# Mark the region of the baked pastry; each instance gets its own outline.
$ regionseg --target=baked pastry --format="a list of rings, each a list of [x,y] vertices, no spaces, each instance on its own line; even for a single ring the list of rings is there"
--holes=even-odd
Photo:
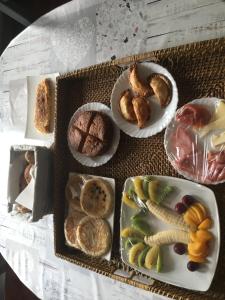
[[[139,128],[143,128],[145,127],[147,122],[150,118],[151,114],[151,108],[149,103],[145,98],[141,97],[137,97],[133,98],[132,102],[135,114],[137,119],[138,125]]]
[[[136,63],[132,65],[131,64],[129,71],[130,69],[129,80],[130,84],[134,93],[138,96],[145,97],[149,96],[152,92],[150,86],[146,85],[148,84],[144,82],[144,81],[140,79],[140,77],[138,73],[137,65]]]
[[[94,178],[96,179],[91,179],[85,182],[84,186],[82,188],[80,197],[80,201],[81,207],[86,214],[93,217],[107,217],[111,213],[113,206],[113,193],[110,185],[104,180],[99,178]]]
[[[25,169],[24,172],[24,177],[26,181],[27,184],[29,184],[32,178],[31,173],[30,175],[30,171],[33,165],[32,164],[28,164]]]
[[[74,211],[74,210],[82,212],[82,209],[80,203],[80,198],[81,188],[83,184],[83,179],[78,175],[73,175],[71,176],[70,176],[65,189],[65,193],[66,199],[68,203],[69,213]]]
[[[26,151],[25,154],[25,158],[28,163],[33,164],[35,163],[34,152],[35,151]]]
[[[36,92],[36,100],[35,111],[34,124],[36,129],[41,133],[49,133],[52,131],[50,127],[51,127],[52,104],[53,99],[52,98],[51,94],[50,79],[44,79],[38,84]]]
[[[125,91],[121,94],[120,102],[119,103],[122,116],[128,121],[131,122],[135,122],[137,121],[136,116],[134,112],[133,106],[132,103],[132,95],[129,89]]]
[[[68,131],[68,139],[70,147],[75,150],[85,155],[90,157],[94,157],[102,154],[107,151],[110,145],[110,141],[112,137],[112,133],[113,129],[111,120],[108,116],[102,113],[95,111],[85,111],[78,114],[71,125]]]
[[[80,221],[77,229],[77,239],[82,251],[89,255],[97,257],[105,254],[109,251],[111,243],[111,233],[110,228],[107,222],[104,220],[100,218],[95,218],[88,216],[87,216]]]
[[[69,246],[80,249],[80,246],[78,242],[77,235],[77,230],[79,222],[86,216],[84,213],[76,211],[74,211],[73,214],[68,215],[64,223],[64,232],[66,241]]]
[[[152,89],[162,108],[167,106],[170,102],[172,98],[172,90],[171,83],[165,75],[159,74],[154,73],[150,75],[149,80],[149,84]]]
[[[31,212],[31,210],[27,208],[20,204],[17,204],[16,207],[16,211],[23,214]]]

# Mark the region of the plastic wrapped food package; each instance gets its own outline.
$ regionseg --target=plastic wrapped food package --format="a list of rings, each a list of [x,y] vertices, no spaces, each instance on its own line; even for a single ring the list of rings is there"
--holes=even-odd
[[[64,226],[65,244],[71,248],[78,249],[87,254],[96,257],[102,257],[109,261],[111,257],[111,241],[113,230],[114,220],[115,184],[115,180],[111,178],[101,177],[83,174],[69,173],[68,180],[65,189],[65,193],[66,205]]]
[[[165,133],[164,144],[167,155],[170,162],[177,172],[186,178],[194,181],[206,184],[216,184],[225,182],[225,101],[215,98],[201,98],[188,103],[179,109],[177,111],[175,116],[167,128]]]

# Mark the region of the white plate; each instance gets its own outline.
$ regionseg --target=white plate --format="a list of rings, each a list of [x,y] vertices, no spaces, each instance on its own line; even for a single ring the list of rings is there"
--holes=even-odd
[[[60,73],[56,73],[52,74],[47,74],[36,76],[28,76],[27,79],[27,95],[28,99],[27,114],[27,123],[26,127],[25,138],[44,141],[48,144],[51,145],[54,141],[54,133],[44,134],[41,133],[37,131],[34,125],[35,108],[36,98],[36,90],[38,85],[42,79],[49,78],[51,79],[53,87],[53,91],[52,92],[54,96],[55,94],[56,82],[56,78],[59,74]],[[53,100],[53,105],[54,103],[54,98]]]
[[[92,103],[88,103],[80,107],[74,114],[71,119],[69,123],[68,129],[69,129],[74,119],[80,112],[92,110],[101,112],[106,114],[111,119],[113,126],[113,139],[112,139],[110,148],[106,152],[101,155],[94,157],[89,157],[82,154],[77,151],[70,146],[69,142],[68,140],[68,145],[71,153],[75,159],[83,165],[90,167],[96,167],[102,165],[106,163],[112,158],[116,151],[118,147],[120,138],[120,130],[115,124],[113,120],[112,113],[108,106],[105,105],[101,103],[93,102]]]
[[[171,208],[174,208],[176,203],[180,201],[183,196],[187,194],[191,194],[198,200],[206,206],[213,221],[213,226],[210,230],[214,237],[213,241],[211,243],[212,247],[211,254],[207,257],[208,263],[202,265],[200,270],[193,272],[188,271],[186,266],[188,261],[187,255],[178,255],[173,250],[173,245],[167,246],[166,245],[162,247],[163,257],[163,270],[160,274],[153,270],[147,270],[144,268],[135,267],[129,264],[128,260],[127,251],[124,250],[124,239],[121,238],[120,243],[121,251],[121,255],[123,262],[135,269],[151,277],[167,283],[188,289],[202,291],[207,291],[209,288],[213,279],[217,264],[219,255],[220,243],[220,227],[218,211],[215,195],[211,189],[196,183],[183,179],[165,176],[153,176],[163,182],[166,182],[177,189],[165,200],[164,204]],[[135,214],[135,210],[128,207],[122,201],[120,223],[121,229],[130,226],[130,217]],[[174,227],[163,223],[151,214],[147,218],[153,232],[156,232]],[[127,179],[124,185],[124,191],[128,190],[132,182],[132,177]]]
[[[110,226],[112,237],[112,242],[113,240],[113,236],[114,224],[114,220],[115,202],[115,179],[113,178],[104,177],[100,176],[90,175],[86,174],[74,173],[70,172],[72,173],[69,173],[69,177],[73,175],[81,175],[86,177],[90,177],[90,179],[99,178],[103,179],[104,180],[112,187],[113,193],[113,209],[111,214],[106,219],[108,222]],[[103,256],[101,257],[103,258],[109,261],[110,261],[111,257],[111,253],[112,247],[111,247],[109,252]]]
[[[158,73],[162,74],[167,77],[170,81],[172,85],[172,97],[171,101],[167,107],[162,109],[157,101],[154,96],[148,97],[148,99],[150,102],[152,112],[151,113],[151,118],[144,129],[138,129],[137,125],[130,123],[123,118],[121,114],[119,105],[119,101],[121,97],[121,93],[129,88],[131,89],[129,82],[129,69],[125,70],[120,76],[116,82],[112,91],[111,98],[111,107],[115,121],[117,125],[123,131],[130,136],[140,138],[146,138],[156,134],[163,130],[169,123],[174,115],[177,107],[178,99],[178,93],[176,83],[172,76],[166,69],[159,65],[154,63],[148,62],[143,63],[138,63],[138,73],[140,74],[140,78],[146,80],[148,76],[152,73]]]
[[[225,182],[225,180],[219,181],[207,181],[207,182],[190,174],[179,169],[176,165],[177,164],[173,164],[173,157],[171,154],[170,140],[171,135],[174,131],[176,128],[178,122],[176,122],[175,117],[177,113],[182,107],[176,112],[176,113],[172,120],[166,129],[164,137],[164,146],[168,159],[169,160],[171,164],[178,173],[188,179],[197,182],[205,184],[217,184]],[[210,98],[206,98],[196,99],[188,103],[194,104],[198,104],[203,105],[213,114],[221,100],[217,98],[213,97],[208,97]],[[201,137],[197,131],[195,131],[191,130],[198,138],[203,149],[203,152],[206,156],[208,151],[218,151],[213,148],[211,142],[211,136],[216,133],[219,133],[216,131],[212,131],[203,137]]]

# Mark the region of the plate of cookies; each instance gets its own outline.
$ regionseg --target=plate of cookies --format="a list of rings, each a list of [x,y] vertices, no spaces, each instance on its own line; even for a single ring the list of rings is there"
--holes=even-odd
[[[114,120],[121,130],[130,136],[140,138],[146,138],[156,134],[163,130],[170,122],[173,117],[177,107],[178,99],[178,93],[176,83],[171,74],[163,67],[157,64],[150,62],[144,62],[142,63],[135,63],[129,66],[120,76],[116,82],[112,91],[111,98],[111,107]]]
[[[64,230],[65,242],[68,247],[79,250],[92,257],[101,257],[110,260],[114,217],[115,187],[115,180],[111,178],[101,177],[83,174],[69,173],[68,179],[65,190],[65,196],[67,205],[64,226]]]
[[[92,103],[88,103],[82,106],[75,112],[70,121],[68,128],[67,136],[68,144],[70,151],[74,158],[83,165],[90,167],[96,167],[104,164],[110,160],[113,156],[118,148],[120,137],[120,130],[115,124],[112,117],[112,113],[108,106],[101,103],[94,102]]]

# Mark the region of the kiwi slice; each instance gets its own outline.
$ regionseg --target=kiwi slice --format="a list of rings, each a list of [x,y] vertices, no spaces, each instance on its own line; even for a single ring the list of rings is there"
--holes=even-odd
[[[151,233],[150,227],[148,223],[143,220],[139,219],[133,219],[132,222],[132,227],[144,235],[150,235]]]

